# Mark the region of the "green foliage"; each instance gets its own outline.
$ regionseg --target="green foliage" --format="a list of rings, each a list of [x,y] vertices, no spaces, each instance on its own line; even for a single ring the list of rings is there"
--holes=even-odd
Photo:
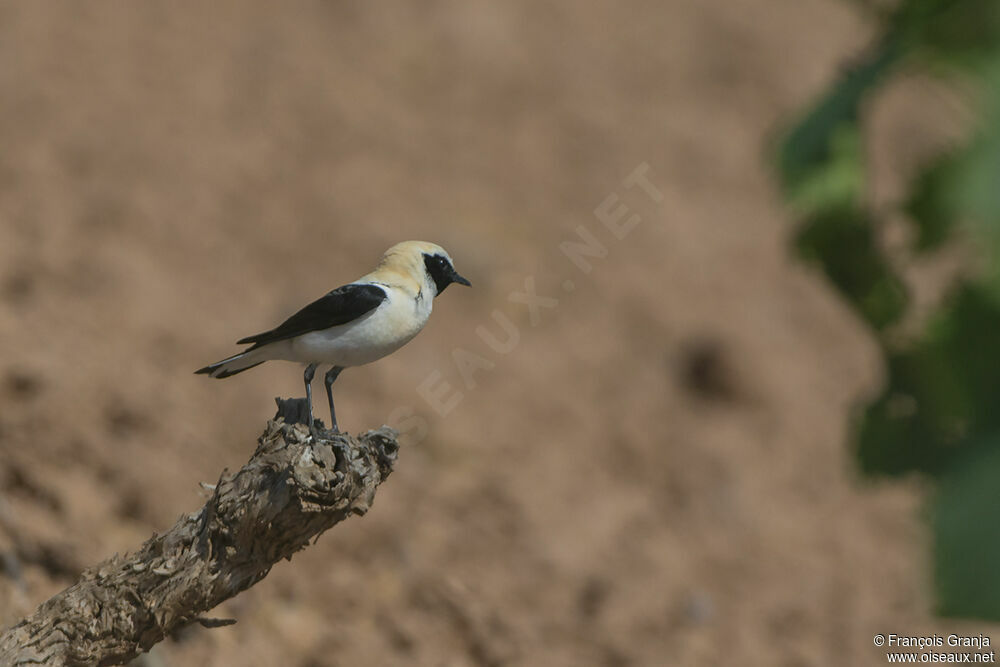
[[[904,314],[907,302],[906,292],[902,283],[885,262],[877,246],[872,225],[864,209],[849,207],[829,207],[818,212],[802,225],[796,239],[797,248],[802,256],[820,265],[834,284],[852,303],[862,316],[875,328],[881,329],[895,322]]]
[[[890,20],[892,31],[897,32],[918,57],[926,58],[925,66],[943,65],[968,70],[978,69],[996,57],[998,36],[1000,32],[1000,5],[994,0],[908,0],[901,3],[895,14]]]
[[[920,173],[911,190],[909,199],[904,210],[917,229],[916,251],[923,252],[937,249],[946,241],[953,230],[957,216],[954,203],[948,198],[955,189],[956,175],[956,165],[952,156],[946,154],[933,162]]]
[[[931,520],[934,533],[934,562],[938,613],[949,616],[971,617],[1000,621],[1000,570],[997,566],[997,555],[1000,551],[1000,531],[995,529],[1000,497],[1000,486],[997,482],[997,472],[1000,468],[1000,442],[992,441],[977,448],[943,479],[933,503]]]
[[[976,285],[964,285],[943,304],[921,339],[901,350],[887,350],[888,388],[865,412],[858,436],[858,454],[862,470],[868,473],[895,475],[916,470],[938,478],[945,475],[991,434],[1000,434],[1000,410],[996,410],[996,397],[1000,395],[1000,355],[996,332],[1000,331],[1000,307],[989,292]]]
[[[889,373],[884,392],[866,407],[857,423],[855,437],[859,467],[869,475],[923,474],[937,483],[930,514],[935,535],[935,576],[939,610],[942,614],[1000,620],[1000,421],[1000,3],[995,0],[903,0],[884,19],[881,39],[783,138],[775,163],[786,198],[801,221],[794,242],[799,255],[820,267],[843,296],[877,332]],[[887,81],[905,71],[941,75],[961,83],[981,117],[964,144],[933,159],[914,179],[900,210],[915,228],[913,254],[938,252],[958,234],[974,240],[985,269],[957,282],[919,335],[903,344],[887,333],[906,315],[909,305],[901,278],[877,241],[880,215],[867,206],[868,175],[864,151],[864,103]]]
[[[898,49],[890,39],[864,62],[851,70],[840,81],[791,132],[779,149],[779,172],[786,194],[793,206],[806,213],[860,205],[864,187],[863,151],[859,124],[860,106],[867,92],[878,83],[897,58]]]

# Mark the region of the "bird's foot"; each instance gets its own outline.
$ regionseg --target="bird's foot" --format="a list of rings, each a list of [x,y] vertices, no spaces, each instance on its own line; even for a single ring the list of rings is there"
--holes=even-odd
[[[328,439],[332,436],[340,433],[339,429],[335,423],[332,428],[326,428],[324,421],[318,418],[314,418],[310,424],[310,433],[314,439],[320,440],[323,439]]]
[[[340,435],[341,431],[336,427],[328,429],[324,427],[323,423],[317,420],[319,423],[310,428],[310,433],[314,440],[328,440],[333,436]]]

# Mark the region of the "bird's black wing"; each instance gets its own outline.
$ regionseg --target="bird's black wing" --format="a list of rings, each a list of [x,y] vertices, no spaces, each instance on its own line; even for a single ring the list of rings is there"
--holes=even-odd
[[[241,339],[236,344],[254,343],[252,350],[273,342],[287,339],[313,331],[321,330],[348,323],[374,310],[387,298],[387,293],[379,286],[372,284],[348,284],[333,290],[300,310],[274,329]]]

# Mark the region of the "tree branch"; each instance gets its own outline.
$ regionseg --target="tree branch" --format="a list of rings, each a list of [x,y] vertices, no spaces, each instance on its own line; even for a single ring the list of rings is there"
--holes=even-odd
[[[197,621],[211,628],[228,622],[224,620],[202,619],[200,615],[263,579],[274,564],[308,545],[316,536],[353,514],[363,515],[371,506],[377,486],[390,474],[398,449],[395,431],[385,426],[357,437],[327,434],[314,441],[301,421],[304,399],[278,400],[279,412],[266,428],[250,461],[236,475],[222,474],[211,498],[201,510],[182,517],[166,534],[152,536],[135,554],[113,557],[84,572],[79,581],[44,603],[31,615],[0,635],[0,665],[113,665],[125,663],[185,625]]]

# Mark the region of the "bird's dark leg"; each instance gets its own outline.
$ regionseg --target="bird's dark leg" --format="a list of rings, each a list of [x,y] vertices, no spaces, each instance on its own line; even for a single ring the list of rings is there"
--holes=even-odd
[[[329,404],[331,420],[331,430],[335,433],[339,433],[338,423],[336,418],[332,393],[332,386],[344,367],[334,366],[325,374],[325,385]]]
[[[310,433],[315,435],[314,428],[314,422],[312,404],[312,397],[311,384],[318,364],[312,363],[306,366],[304,373],[304,379],[309,417],[308,418],[308,424]]]

